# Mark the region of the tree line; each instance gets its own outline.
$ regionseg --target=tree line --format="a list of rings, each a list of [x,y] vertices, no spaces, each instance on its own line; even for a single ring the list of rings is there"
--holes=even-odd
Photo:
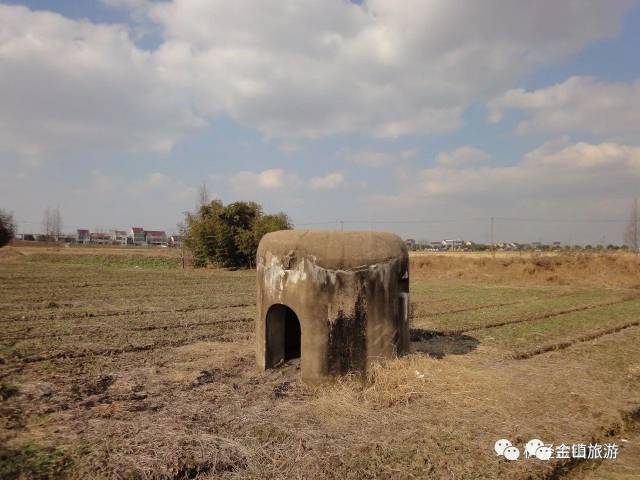
[[[201,267],[212,265],[235,268],[255,266],[255,258],[258,244],[263,235],[269,232],[293,228],[289,217],[284,213],[264,214],[262,207],[256,202],[234,202],[225,206],[220,200],[209,201],[206,186],[202,186],[199,195],[200,203],[195,212],[186,214],[185,221],[180,227],[185,246],[192,252],[194,266]],[[624,233],[625,244],[631,251],[640,252],[640,206],[636,197],[632,203],[629,220]],[[62,234],[63,222],[59,208],[47,208],[43,214],[42,229],[46,238],[56,238]],[[6,245],[15,237],[17,230],[12,214],[0,208],[0,247]]]

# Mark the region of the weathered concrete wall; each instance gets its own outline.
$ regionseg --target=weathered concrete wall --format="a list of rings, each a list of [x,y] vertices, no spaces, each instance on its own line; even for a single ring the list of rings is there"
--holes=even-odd
[[[376,358],[389,358],[407,353],[409,349],[409,327],[408,322],[409,288],[408,255],[403,240],[389,233],[356,232],[284,231],[266,235],[260,243],[257,261],[257,291],[258,313],[256,325],[257,346],[256,351],[258,365],[263,369],[273,367],[281,357],[278,332],[271,325],[267,328],[269,310],[274,304],[286,305],[294,311],[300,321],[301,331],[301,366],[302,378],[313,381],[349,372],[366,372],[368,362]]]

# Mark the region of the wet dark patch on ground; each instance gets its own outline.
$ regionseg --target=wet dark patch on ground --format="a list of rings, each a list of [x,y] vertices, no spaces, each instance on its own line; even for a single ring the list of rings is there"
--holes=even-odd
[[[438,331],[419,329],[411,329],[410,336],[412,347],[412,351],[425,354],[439,359],[443,358],[447,355],[461,355],[469,353],[477,348],[480,343],[478,339],[469,335],[461,334],[446,334]]]

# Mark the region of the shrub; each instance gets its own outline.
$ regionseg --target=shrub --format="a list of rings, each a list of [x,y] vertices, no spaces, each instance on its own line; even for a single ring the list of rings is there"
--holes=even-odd
[[[12,215],[0,209],[0,247],[2,247],[9,243],[14,237],[16,229],[14,221]]]
[[[194,267],[202,267],[213,264],[228,268],[254,267],[258,244],[263,235],[270,232],[279,230],[290,229],[291,225],[289,218],[283,213],[268,215],[263,214],[262,207],[254,202],[235,202],[226,206],[219,200],[214,200],[208,204],[202,205],[196,213],[188,213],[186,217],[186,233],[185,244],[192,251]]]

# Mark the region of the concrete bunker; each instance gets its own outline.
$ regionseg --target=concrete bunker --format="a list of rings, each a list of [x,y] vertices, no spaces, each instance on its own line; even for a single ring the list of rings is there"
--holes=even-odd
[[[270,233],[264,236],[258,248],[257,261],[257,288],[256,357],[260,369],[275,368],[290,359],[300,357],[301,377],[313,381],[350,372],[365,373],[370,362],[375,359],[391,358],[408,352],[410,340],[408,318],[409,294],[409,264],[406,246],[398,236],[388,233],[289,230]]]

